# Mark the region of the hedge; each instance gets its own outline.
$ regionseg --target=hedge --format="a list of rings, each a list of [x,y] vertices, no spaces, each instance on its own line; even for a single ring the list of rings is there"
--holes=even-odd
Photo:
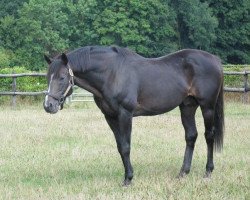
[[[28,77],[19,77],[15,80],[17,80],[17,91],[34,92],[39,91],[43,91],[47,89],[47,82],[45,77],[30,77],[26,76]],[[28,70],[24,67],[15,67],[11,68],[6,68],[0,69],[0,74],[11,74],[16,73],[14,74],[27,73],[31,73],[33,72]],[[12,90],[12,86],[13,78],[0,78],[0,91],[10,91]]]

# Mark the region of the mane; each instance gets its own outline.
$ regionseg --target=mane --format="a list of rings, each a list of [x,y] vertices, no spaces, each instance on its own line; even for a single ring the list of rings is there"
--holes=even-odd
[[[80,68],[83,66],[87,69],[90,64],[90,55],[93,54],[103,54],[113,52],[117,54],[118,58],[122,58],[125,59],[128,57],[138,56],[142,57],[133,51],[127,48],[124,48],[116,46],[87,46],[75,50],[69,53],[68,56],[70,63],[79,70],[84,70]]]
[[[90,55],[91,47],[89,46],[85,46],[87,47],[83,47],[70,52],[67,54],[70,65],[75,68],[75,69],[79,71],[83,71],[82,66],[85,66],[87,68],[90,64]]]
[[[130,57],[143,57],[128,48],[124,48],[116,46],[85,46],[69,52],[67,54],[68,59],[70,64],[74,69],[75,70],[79,71],[83,71],[90,66],[90,61],[91,63],[90,56],[92,54],[100,54],[113,52],[117,54],[118,61],[120,66],[121,66],[126,59],[126,58]],[[53,74],[55,75],[53,76],[58,76],[59,72],[59,68],[57,66],[62,64],[61,57],[61,55],[59,55],[54,58],[54,60],[51,64],[48,71],[48,75]]]

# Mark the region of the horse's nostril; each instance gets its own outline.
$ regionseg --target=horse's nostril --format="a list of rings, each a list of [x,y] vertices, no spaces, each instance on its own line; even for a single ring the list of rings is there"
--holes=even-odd
[[[53,105],[52,103],[49,103],[49,106],[50,108],[54,106]]]

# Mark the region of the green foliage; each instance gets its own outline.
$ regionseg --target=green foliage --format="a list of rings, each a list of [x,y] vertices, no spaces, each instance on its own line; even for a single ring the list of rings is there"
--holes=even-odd
[[[227,87],[244,87],[244,76],[242,75],[224,75],[224,85]],[[246,71],[250,71],[250,65],[224,65],[223,68],[224,71],[233,72],[242,72],[246,70]],[[250,88],[250,81],[249,79],[248,81],[248,85]],[[250,77],[248,78],[250,79]]]
[[[10,15],[16,16],[20,7],[24,4],[23,3],[27,2],[28,0],[1,0],[0,7],[0,18],[5,16]]]
[[[10,57],[7,52],[3,49],[0,49],[0,69],[4,67],[8,67],[10,64]]]
[[[12,1],[2,0],[0,6],[0,43],[1,55],[7,54],[5,62],[3,57],[0,58],[0,65],[13,66],[27,66],[28,69],[37,71],[45,68],[45,63],[43,59],[43,54],[48,54],[54,56],[59,53],[77,48],[81,46],[92,45],[117,45],[130,48],[147,57],[154,57],[164,55],[182,48],[196,48],[205,50],[218,55],[222,58],[224,63],[250,63],[250,22],[249,18],[250,8],[250,4],[248,0],[242,0],[238,1],[230,0],[207,0],[147,0],[143,1],[137,0],[122,0],[118,1],[108,0],[30,0]]]
[[[47,86],[46,78],[44,77],[21,77],[17,78],[17,91],[26,92],[31,91],[29,92],[42,91],[46,90]],[[17,73],[15,74],[24,73],[31,73],[33,72],[29,71],[24,67],[15,67],[11,68],[4,68],[0,69],[0,74],[10,74]],[[2,91],[12,91],[12,86],[13,78],[1,78],[0,85],[1,92]]]
[[[40,70],[44,66],[43,55],[45,53],[49,53],[54,54],[60,51],[63,51],[68,48],[68,40],[65,38],[68,38],[70,30],[69,30],[67,25],[68,15],[64,12],[65,8],[65,4],[63,4],[61,0],[50,1],[38,0],[30,0],[29,3],[25,3],[21,9],[19,13],[19,18],[15,19],[11,16],[7,16],[1,19],[1,24],[3,24],[0,29],[0,39],[3,47],[7,49],[11,49],[16,55],[15,65],[26,65],[31,70]]]
[[[164,2],[157,0],[150,0],[144,1],[134,0],[130,1],[124,0],[117,2],[110,0],[104,1],[97,1],[97,6],[98,10],[95,10],[96,16],[93,22],[93,32],[97,32],[98,36],[99,44],[104,45],[109,45],[114,44],[131,48],[145,56],[159,56],[173,51],[177,49],[177,45],[174,41],[177,39],[174,28],[174,12],[169,7],[165,0]]]
[[[241,0],[237,1],[233,0],[208,0],[209,4],[217,18],[219,22],[219,24],[216,30],[217,39],[213,46],[212,51],[218,55],[226,62],[236,64],[246,63],[250,63],[250,0]]]
[[[68,2],[67,5],[69,15],[68,20],[68,29],[71,30],[71,31],[68,38],[70,42],[70,49],[72,49],[87,45],[98,45],[98,34],[93,30],[93,26],[92,25],[94,20],[99,13],[94,9],[97,9],[97,1],[95,0],[78,0],[72,4],[71,2]]]
[[[207,3],[201,3],[200,0],[173,0],[172,3],[174,7],[177,14],[177,24],[178,28],[177,29],[179,37],[179,48],[196,48],[205,50],[209,50],[212,43],[216,40],[215,29],[218,24],[217,19],[213,16],[212,12]]]

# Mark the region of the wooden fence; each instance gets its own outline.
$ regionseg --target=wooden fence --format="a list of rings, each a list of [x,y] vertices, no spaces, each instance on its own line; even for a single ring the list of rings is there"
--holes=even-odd
[[[224,71],[224,77],[227,76],[237,75],[238,76],[243,76],[243,87],[239,88],[231,87],[224,87],[224,91],[227,92],[234,92],[243,93],[243,99],[242,99],[244,103],[247,103],[248,101],[248,92],[250,91],[250,87],[248,85],[248,76],[250,73],[250,71],[236,72],[228,72]]]
[[[12,84],[12,91],[0,91],[0,95],[7,95],[12,96],[11,103],[12,107],[16,105],[16,96],[18,95],[31,96],[41,95],[45,95],[46,91],[32,92],[24,92],[16,91],[17,87],[17,78],[21,77],[30,76],[44,77],[47,75],[43,73],[24,73],[22,74],[0,74],[0,78],[11,78],[13,79]],[[238,88],[234,87],[224,87],[224,91],[229,92],[236,92],[243,93],[243,102],[246,103],[248,102],[248,92],[250,91],[250,87],[248,85],[248,76],[250,73],[250,71],[245,71],[243,72],[224,72],[224,76],[230,76],[235,75],[244,77],[243,83],[243,87]],[[82,101],[84,102],[93,101],[92,94],[85,91],[86,92],[82,92],[76,91],[78,92],[74,92],[68,100],[70,102],[75,102]],[[75,99],[78,98],[82,97],[86,99]]]
[[[22,77],[30,76],[33,77],[44,77],[47,75],[44,73],[23,73],[21,74],[0,74],[0,78],[11,78],[13,79],[12,84],[12,91],[2,91],[1,90],[0,95],[7,95],[12,96],[11,103],[11,104],[14,108],[16,105],[16,97],[17,95],[30,96],[44,95],[46,92],[47,91],[33,92],[24,92],[16,91],[17,87],[17,78]]]

